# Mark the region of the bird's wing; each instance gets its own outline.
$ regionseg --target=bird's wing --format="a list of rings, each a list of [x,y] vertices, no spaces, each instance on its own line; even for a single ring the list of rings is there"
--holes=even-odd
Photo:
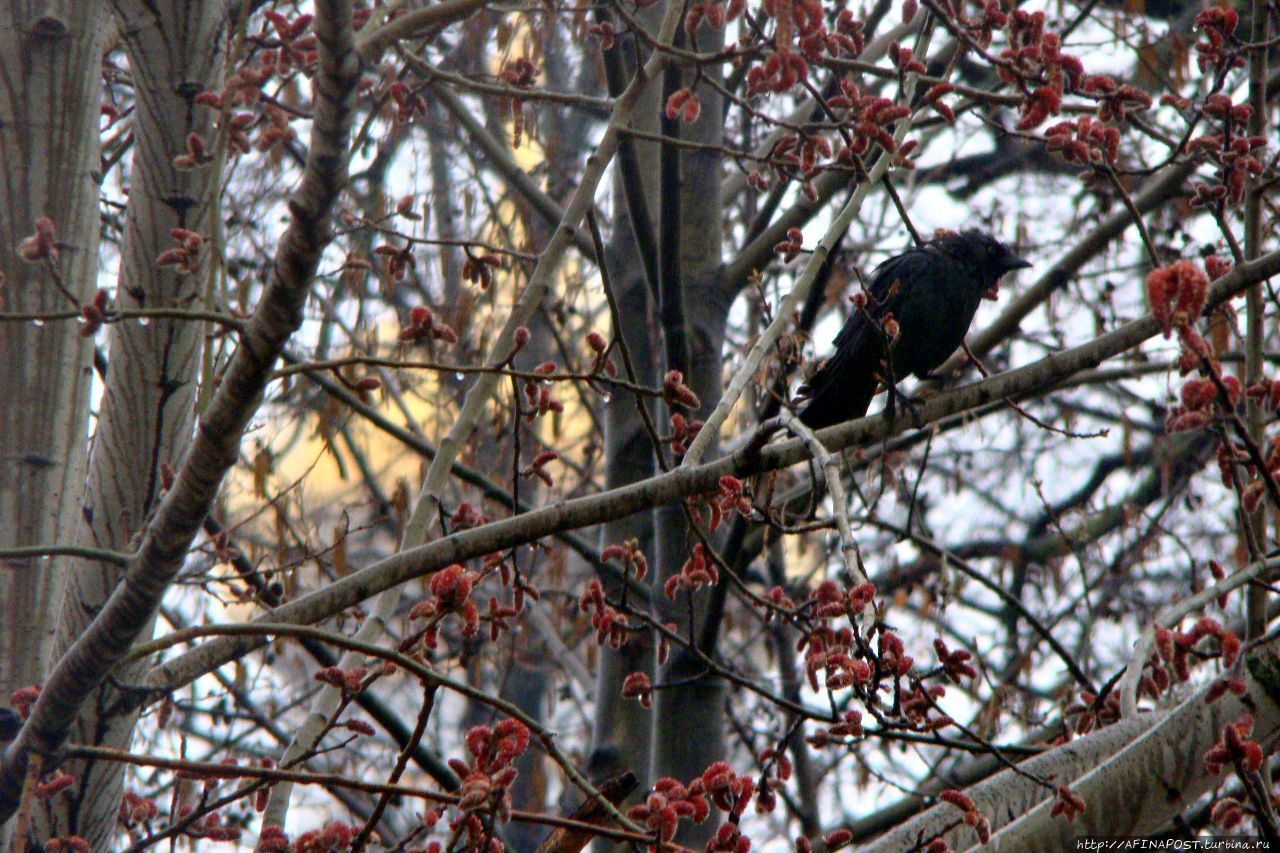
[[[884,261],[874,270],[867,288],[870,297],[865,310],[855,309],[834,339],[832,353],[808,383],[810,396],[815,396],[830,383],[845,374],[845,365],[851,362],[856,363],[865,359],[864,350],[868,347],[878,346],[880,331],[868,323],[868,317],[878,322],[888,313],[894,311],[902,302],[904,289],[913,278],[925,273],[930,257],[923,251],[914,249]]]

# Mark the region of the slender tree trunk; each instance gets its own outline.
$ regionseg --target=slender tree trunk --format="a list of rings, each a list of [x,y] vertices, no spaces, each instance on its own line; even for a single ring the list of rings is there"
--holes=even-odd
[[[129,203],[116,304],[121,307],[197,307],[207,280],[207,260],[188,275],[156,264],[157,256],[178,244],[169,231],[178,227],[208,236],[218,180],[208,167],[184,172],[174,167],[173,158],[186,150],[188,133],[200,133],[214,149],[213,110],[193,103],[200,91],[220,89],[226,19],[224,2],[153,4],[120,0],[114,4],[135,85],[134,147],[129,176]],[[109,367],[80,515],[79,542],[101,548],[126,551],[145,523],[162,488],[162,466],[178,467],[192,434],[204,324],[182,320],[131,322],[112,325],[109,337]],[[97,850],[107,847],[122,790],[122,766],[79,762],[68,767],[78,780],[74,795],[57,800],[35,838],[79,834]],[[79,636],[120,580],[118,567],[77,560],[62,613],[57,651],[64,651]],[[79,719],[73,739],[81,743],[124,747],[129,743],[138,712],[113,689],[104,686],[97,702]],[[127,684],[138,668],[115,674]]]
[[[678,266],[689,358],[687,382],[701,400],[701,409],[692,416],[702,419],[713,410],[722,395],[724,338],[731,298],[722,287],[720,186],[722,171],[721,157],[714,149],[681,150],[679,158]],[[686,782],[704,771],[709,764],[726,757],[724,708],[725,684],[717,678],[706,675],[704,664],[688,651],[673,649],[670,661],[661,671],[658,682],[676,685],[655,693],[651,754],[651,778],[673,777]],[[682,509],[673,505],[655,511],[656,554],[659,571],[658,585],[680,569],[690,549],[698,539],[688,528]],[[715,89],[704,80],[694,90],[702,105],[699,120],[679,127],[680,137],[716,147],[723,141],[722,102]],[[709,590],[695,594],[692,614],[684,592],[669,602],[659,591],[656,602],[660,618],[699,639],[708,616]],[[680,843],[701,847],[717,829],[714,820],[681,828]],[[723,34],[703,28],[696,32],[694,50],[713,51],[723,42]],[[695,76],[688,72],[680,83],[693,87]],[[662,239],[670,237],[666,227]]]
[[[630,352],[639,382],[652,386],[659,380],[660,352],[656,311],[627,200],[625,184],[644,196],[644,207],[651,212],[657,210],[657,169],[646,169],[637,174],[620,174],[629,167],[625,156],[617,159],[613,195],[614,227],[605,256],[623,324],[608,331],[624,341]],[[634,672],[654,673],[654,648],[647,632],[639,632],[618,651],[602,645],[596,670],[595,713],[589,772],[597,782],[629,770],[639,778],[641,792],[649,785],[651,712],[633,700],[623,700],[620,689],[625,678]],[[617,392],[604,407],[605,487],[609,490],[656,474],[654,448],[638,411],[634,395]],[[643,553],[654,555],[653,520],[651,514],[638,514],[601,525],[599,543],[603,547],[636,538]],[[660,81],[651,81],[633,126],[649,133],[657,130]],[[623,68],[609,86],[615,95],[635,74],[633,38],[627,35],[613,49]],[[658,151],[656,144],[632,139],[636,163],[656,164]],[[606,584],[606,594],[615,601],[622,591],[619,584]],[[655,407],[649,406],[652,417],[660,417]]]

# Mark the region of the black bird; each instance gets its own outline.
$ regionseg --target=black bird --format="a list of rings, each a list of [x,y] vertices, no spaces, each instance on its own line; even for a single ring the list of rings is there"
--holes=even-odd
[[[812,430],[864,416],[879,385],[884,382],[893,396],[896,382],[912,374],[925,379],[961,345],[981,301],[1007,272],[1032,265],[995,238],[973,229],[959,234],[949,233],[883,262],[875,269],[867,289],[865,305],[858,306],[835,338],[833,353],[800,392],[809,398],[799,417]]]

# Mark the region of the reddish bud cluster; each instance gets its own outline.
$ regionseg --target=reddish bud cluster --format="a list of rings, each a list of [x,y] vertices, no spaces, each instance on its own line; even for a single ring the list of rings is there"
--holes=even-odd
[[[700,24],[704,22],[713,30],[722,30],[727,22],[734,20],[741,15],[745,8],[745,0],[730,0],[728,6],[722,3],[715,2],[706,4],[697,2],[693,3],[685,17],[683,24],[685,32],[690,34],[694,33]]]
[[[703,849],[708,853],[747,853],[751,848],[751,842],[749,838],[742,834],[739,824],[734,820],[721,825],[714,836],[707,843]]]
[[[955,114],[953,109],[947,104],[941,100],[942,97],[953,92],[955,88],[953,84],[942,82],[934,85],[927,90],[922,98],[922,102],[929,105],[949,124],[955,124]]]
[[[1235,466],[1243,465],[1250,480],[1241,493],[1242,505],[1246,512],[1252,513],[1267,492],[1266,481],[1258,478],[1259,471],[1245,447],[1239,444],[1222,445],[1217,449],[1217,461],[1223,485],[1234,489],[1237,485]],[[1280,405],[1280,381],[1267,381],[1246,389],[1246,395],[1264,401],[1273,410]],[[1266,454],[1263,458],[1265,470],[1272,479],[1280,475],[1280,436],[1273,436],[1268,443]],[[1215,577],[1222,577],[1215,571]]]
[[[877,643],[881,669],[900,676],[905,676],[914,664],[913,658],[905,654],[905,647],[901,639],[894,633],[890,631],[881,631]]]
[[[854,639],[852,630],[846,626],[836,629],[824,625],[817,628],[800,639],[800,644],[808,648],[805,653],[805,669],[811,688],[819,691],[818,673],[825,671],[826,675],[823,684],[829,690],[840,690],[856,685],[865,686],[869,684],[873,675],[873,667],[865,660],[854,657]]]
[[[819,172],[819,158],[829,158],[832,153],[831,142],[819,133],[804,132],[800,133],[786,133],[780,136],[773,146],[766,160],[769,172],[779,180],[795,179],[800,182],[801,192],[810,200],[816,200],[818,196],[816,186],[813,182]],[[747,175],[748,185],[757,190],[766,190],[771,181],[755,169]],[[786,242],[801,244],[803,239],[793,234],[793,229],[788,232]],[[784,248],[781,242],[774,249]]]
[[[357,395],[362,402],[368,403],[371,399],[371,392],[378,390],[381,386],[381,380],[374,376],[366,376],[355,379],[348,378],[341,370],[334,369],[333,374],[343,386]]]
[[[677,370],[669,370],[663,378],[663,398],[671,408],[679,407],[691,410],[698,410],[701,406],[701,402],[695,393],[685,384],[683,374]]]
[[[504,631],[509,632],[512,626],[511,621],[523,610],[524,600],[523,592],[527,588],[518,584],[512,606],[501,604],[496,596],[490,596],[488,601],[486,618],[489,624],[489,638],[491,642],[497,640]]]
[[[753,66],[746,75],[747,94],[753,95],[765,92],[782,93],[789,90],[802,80],[808,79],[809,66],[803,56],[794,52],[780,50],[769,55],[763,64]]]
[[[786,753],[784,746],[765,748],[757,758],[763,769],[760,782],[757,786],[756,803],[757,814],[769,814],[775,810],[777,802],[776,790],[785,788],[786,782],[792,777],[793,765]]]
[[[395,214],[411,221],[422,221],[422,215],[415,211],[415,195],[409,194],[400,198],[395,205]]]
[[[198,234],[187,229],[178,227],[170,230],[171,237],[179,244],[163,252],[157,257],[156,262],[158,266],[173,266],[178,273],[188,274],[196,271],[199,255],[203,245],[203,237]]]
[[[369,671],[363,667],[355,667],[349,670],[344,670],[337,666],[330,666],[319,671],[313,676],[316,681],[339,688],[348,697],[357,695],[363,691],[365,679]]]
[[[483,290],[487,290],[493,283],[493,271],[500,267],[500,260],[498,256],[492,253],[487,252],[478,256],[473,256],[469,254],[463,264],[462,271],[462,276],[464,280],[478,285]]]
[[[402,280],[408,271],[416,267],[416,263],[411,246],[400,247],[390,244],[376,246],[373,253],[381,259],[382,273],[385,278],[393,282]]]
[[[389,85],[388,92],[395,106],[395,121],[400,124],[408,123],[417,115],[426,115],[428,108],[426,100],[418,91],[402,81],[397,80]]]
[[[57,769],[47,780],[37,783],[32,791],[38,799],[47,799],[75,784],[75,777],[68,773]]]
[[[158,814],[158,806],[152,798],[142,796],[132,791],[125,791],[118,815],[118,820],[120,824],[127,828],[146,823],[156,818]]]
[[[362,720],[357,720],[352,719],[345,720],[338,724],[338,726],[359,735],[369,737],[373,736],[376,732],[372,725]]]
[[[440,621],[449,614],[457,614],[463,623],[462,636],[467,637],[473,636],[479,631],[480,610],[471,598],[471,594],[478,577],[474,572],[467,571],[461,564],[452,564],[432,575],[428,589],[434,598],[416,603],[407,615],[410,620],[423,619],[432,620],[424,632],[423,643],[429,650],[437,647]]]
[[[628,620],[625,614],[619,612],[607,603],[602,586],[598,580],[592,580],[579,600],[579,607],[582,612],[591,614],[591,623],[597,632],[596,643],[602,646],[607,642],[612,649],[619,650],[628,640]]]
[[[258,136],[255,146],[258,151],[267,151],[277,149],[285,143],[291,141],[297,136],[290,123],[294,116],[277,107],[269,104],[265,108],[265,114],[267,118],[267,125]],[[409,218],[421,218],[414,214],[405,214]]]
[[[892,42],[888,49],[888,56],[901,75],[914,72],[922,74],[927,72],[926,66],[915,57],[912,49],[903,46],[898,42]]]
[[[1233,204],[1239,203],[1243,196],[1249,176],[1259,176],[1265,170],[1260,158],[1268,144],[1264,136],[1248,136],[1237,133],[1248,121],[1252,111],[1248,104],[1234,104],[1226,94],[1216,93],[1206,99],[1203,108],[1204,114],[1221,122],[1223,131],[1218,134],[1205,134],[1191,139],[1186,146],[1187,153],[1217,165],[1217,183],[1211,186],[1199,181],[1193,184],[1192,206],[1216,208],[1226,200]]]
[[[774,616],[780,612],[784,615],[795,610],[795,603],[785,592],[781,586],[774,586],[766,593],[766,598],[771,606],[764,611],[763,617],[766,622],[771,621]]]
[[[752,508],[750,500],[743,495],[743,482],[730,475],[725,475],[720,478],[716,495],[700,495],[693,499],[709,506],[710,518],[707,529],[713,533],[727,516],[736,511],[746,517],[750,515]],[[696,505],[691,507],[697,520],[701,521],[701,513]]]
[[[537,77],[538,71],[537,67],[526,57],[518,57],[504,63],[499,73],[499,78],[509,85],[522,88],[526,88],[532,85]]]
[[[211,162],[213,158],[212,153],[208,150],[208,146],[202,135],[194,131],[189,133],[185,141],[186,149],[185,153],[174,156],[171,162],[174,168],[181,171],[188,171]]]
[[[108,295],[105,290],[99,289],[91,302],[87,303],[81,307],[81,315],[84,321],[79,331],[80,337],[91,337],[100,329],[107,316],[108,308]]]
[[[509,821],[511,809],[510,786],[519,773],[513,763],[527,750],[530,740],[530,731],[522,722],[510,718],[500,721],[495,727],[483,726],[472,727],[465,735],[466,746],[471,755],[471,763],[455,758],[448,760],[449,767],[462,779],[459,808],[470,813],[481,812],[492,813],[501,821]],[[483,838],[483,825],[479,833]]]
[[[781,256],[784,263],[789,263],[796,258],[803,248],[803,233],[799,227],[791,227],[786,234],[786,239],[777,243],[773,248],[774,253]]]
[[[1189,261],[1180,259],[1173,265],[1156,269],[1149,273],[1146,280],[1146,287],[1153,317],[1168,339],[1174,329],[1191,325],[1198,319],[1204,307],[1208,292],[1208,279],[1202,271]]]
[[[313,21],[312,14],[301,14],[291,20],[284,15],[268,9],[263,15],[272,26],[278,38],[276,59],[278,64],[284,68],[292,66],[302,68],[312,65],[316,62],[316,37],[312,35],[304,35]]]
[[[17,248],[19,256],[27,262],[35,262],[47,259],[57,261],[59,254],[56,226],[52,219],[48,217],[38,217],[34,224],[34,233],[20,241]]]
[[[437,320],[429,307],[425,306],[416,306],[411,310],[408,324],[402,328],[399,334],[399,340],[406,343],[417,343],[425,340],[434,341],[439,340],[449,344],[457,343],[458,337],[455,331],[448,325]]]
[[[1239,772],[1255,773],[1260,770],[1264,759],[1263,749],[1256,742],[1248,740],[1254,725],[1253,715],[1245,712],[1237,722],[1227,724],[1223,727],[1220,740],[1205,753],[1204,760],[1205,771],[1211,775],[1219,775],[1226,764],[1233,764]]]
[[[679,119],[685,123],[691,124],[697,120],[701,111],[701,105],[698,96],[689,87],[682,87],[671,94],[665,103],[665,114],[667,118],[672,120]]]
[[[1057,153],[1068,163],[1089,164],[1116,163],[1119,148],[1120,134],[1117,128],[1105,125],[1089,116],[1081,116],[1075,121],[1062,122],[1054,125],[1045,131],[1046,151]]]
[[[912,722],[917,729],[932,731],[942,730],[954,724],[950,717],[940,714],[934,715],[937,701],[945,696],[946,688],[940,684],[931,685],[926,688],[921,683],[911,684],[909,689],[903,688],[898,690],[898,703],[903,716]]]
[[[1154,101],[1147,92],[1130,84],[1116,84],[1113,78],[1105,75],[1096,75],[1086,78],[1081,88],[1084,92],[1099,95],[1098,118],[1105,122],[1125,123],[1130,112],[1148,110]]]
[[[1222,797],[1214,803],[1210,813],[1210,819],[1212,823],[1227,832],[1232,832],[1239,828],[1250,814],[1239,800],[1232,797]]]
[[[845,712],[841,721],[828,727],[816,729],[814,733],[806,738],[808,743],[817,748],[822,748],[832,744],[845,745],[848,739],[862,738],[865,734],[862,725],[862,713],[853,709]]]
[[[875,594],[875,585],[867,581],[849,589],[843,589],[833,581],[825,581],[814,591],[815,616],[826,619],[845,617],[856,619],[873,599]]]
[[[1242,698],[1248,691],[1248,686],[1244,679],[1239,677],[1220,677],[1211,682],[1205,692],[1204,700],[1206,704],[1211,704],[1229,693]]]
[[[1228,7],[1213,6],[1200,12],[1195,19],[1194,26],[1203,32],[1205,38],[1195,45],[1199,69],[1204,72],[1212,68],[1216,75],[1234,67],[1243,67],[1245,62],[1235,49],[1236,45],[1235,31],[1238,25],[1239,17],[1236,10]]]
[[[864,94],[851,80],[841,80],[840,92],[829,100],[830,107],[838,112],[850,135],[850,143],[837,154],[837,162],[846,165],[851,165],[874,145],[891,154],[897,153],[897,143],[892,133],[893,124],[910,114],[910,109],[885,97]]]
[[[83,837],[76,835],[51,838],[44,843],[43,850],[47,853],[91,853],[91,848],[89,844]]]
[[[1074,720],[1074,730],[1076,734],[1083,735],[1097,728],[1102,728],[1116,722],[1121,718],[1119,698],[1115,691],[1109,691],[1101,702],[1098,696],[1090,691],[1082,690],[1077,700],[1068,705],[1064,710],[1064,717],[1069,721]]]
[[[631,699],[639,701],[644,708],[652,708],[652,684],[647,674],[641,671],[637,671],[629,674],[624,680],[621,691],[623,699]]]
[[[594,330],[587,333],[585,341],[593,356],[593,360],[589,372],[593,375],[597,375],[602,371],[610,377],[616,376],[617,368],[609,358],[609,345],[604,336]]]
[[[523,393],[525,398],[524,415],[526,422],[532,423],[537,417],[545,415],[549,412],[561,413],[565,410],[562,403],[552,398],[550,387],[544,382],[526,381],[523,387]],[[545,362],[536,368],[534,372],[543,375],[551,375],[556,371],[556,365],[552,362]]]
[[[34,705],[39,695],[40,689],[38,685],[30,685],[11,692],[9,699],[9,703],[25,721],[28,717],[31,709]]]
[[[1154,630],[1156,653],[1145,666],[1141,691],[1157,698],[1168,689],[1173,678],[1182,683],[1190,680],[1190,658],[1197,645],[1205,638],[1213,638],[1218,644],[1222,670],[1229,670],[1235,665],[1241,650],[1241,642],[1237,635],[1223,627],[1217,620],[1206,617],[1199,620],[1189,632],[1176,632],[1157,625]],[[1214,701],[1228,690],[1235,692],[1238,686],[1229,679],[1207,701]]]
[[[186,830],[186,834],[193,838],[219,842],[236,842],[243,832],[240,826],[223,822],[223,818],[221,814],[214,812],[200,819]],[[294,849],[304,849],[298,846]]]
[[[360,828],[333,820],[320,829],[307,832],[299,836],[292,849],[294,853],[335,853],[349,849]],[[284,837],[287,845],[287,836]]]
[[[552,450],[544,450],[536,455],[529,466],[521,470],[521,475],[525,477],[536,476],[548,486],[552,486],[554,482],[549,472],[545,471],[545,466],[552,461],[558,459],[558,453]]]
[[[648,573],[648,562],[640,548],[638,539],[632,538],[621,544],[610,545],[604,548],[601,553],[601,559],[606,561],[615,560],[623,564],[623,570],[626,575],[634,575],[636,580],[642,580]]]
[[[705,424],[702,420],[688,420],[681,413],[677,412],[671,415],[669,420],[671,431],[668,441],[672,452],[677,455],[681,455],[685,453],[688,445],[696,436]]]
[[[990,839],[990,825],[988,820],[969,796],[956,789],[946,789],[939,794],[939,799],[964,813],[963,822],[974,830],[981,843],[986,844]]]
[[[1054,802],[1050,810],[1050,817],[1062,816],[1069,822],[1074,822],[1075,818],[1086,810],[1086,803],[1084,799],[1070,790],[1068,786],[1062,785],[1056,788]]]
[[[664,584],[664,593],[670,599],[674,599],[677,591],[681,589],[693,592],[705,586],[715,585],[719,578],[719,572],[715,562],[708,558],[702,543],[696,543],[682,567],[680,571],[670,576]]]
[[[1007,18],[1007,34],[1009,46],[1001,52],[996,70],[1004,82],[1018,86],[1028,93],[1021,104],[1017,129],[1023,131],[1033,129],[1060,111],[1064,93],[1078,89],[1082,83],[1084,68],[1078,57],[1061,53],[1061,38],[1058,34],[1045,31],[1045,13],[1040,11],[1030,12],[1016,8]]]
[[[971,680],[977,677],[977,672],[969,662],[973,658],[970,652],[963,650],[950,651],[944,641],[940,638],[935,638],[933,646],[948,679],[955,684],[960,684],[963,678]]]
[[[754,794],[755,784],[750,776],[734,774],[730,766],[725,761],[717,761],[710,765],[700,777],[701,787],[712,803],[735,818],[741,816]]]
[[[689,819],[701,824],[710,815],[710,806],[705,795],[703,779],[695,779],[687,787],[671,777],[658,780],[644,802],[629,809],[626,815],[632,820],[658,832],[660,839],[669,840],[674,837],[680,819]]]
[[[449,520],[450,528],[455,531],[474,528],[487,523],[489,519],[473,504],[467,501],[463,501],[456,507]]]
[[[616,44],[616,32],[612,22],[604,21],[606,22],[595,23],[588,26],[587,31],[588,36],[592,36],[600,39],[600,50],[606,52],[612,50]]]

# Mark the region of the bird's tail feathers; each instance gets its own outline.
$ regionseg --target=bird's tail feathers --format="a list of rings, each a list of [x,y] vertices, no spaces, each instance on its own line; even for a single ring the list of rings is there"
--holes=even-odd
[[[809,401],[800,413],[800,421],[811,429],[819,429],[866,415],[879,383],[873,374],[868,373],[843,382],[824,383],[817,387],[813,387]]]

